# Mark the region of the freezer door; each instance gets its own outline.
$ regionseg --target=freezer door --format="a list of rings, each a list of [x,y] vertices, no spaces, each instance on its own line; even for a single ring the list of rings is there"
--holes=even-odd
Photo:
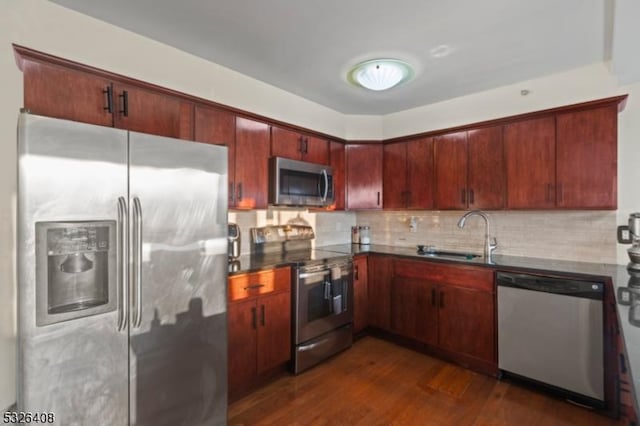
[[[127,134],[120,130],[25,114],[21,114],[18,125],[18,315],[18,410],[24,412],[52,412],[58,425],[80,425],[95,424],[126,425],[128,421],[128,337],[126,329],[118,332],[118,325],[122,326],[122,313],[119,292],[123,270],[117,260],[123,255],[118,222],[118,200],[127,201]]]
[[[131,262],[130,397],[131,425],[203,425],[226,424],[227,362],[226,303],[227,255],[227,148],[130,132],[129,136],[130,168],[130,240]]]

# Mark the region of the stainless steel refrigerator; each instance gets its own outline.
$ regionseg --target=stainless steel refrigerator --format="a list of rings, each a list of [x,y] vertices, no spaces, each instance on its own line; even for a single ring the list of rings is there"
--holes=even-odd
[[[213,425],[226,423],[227,363],[226,291],[227,271],[227,148],[202,144],[21,113],[18,125],[19,180],[18,184],[18,411],[54,414],[57,425]]]

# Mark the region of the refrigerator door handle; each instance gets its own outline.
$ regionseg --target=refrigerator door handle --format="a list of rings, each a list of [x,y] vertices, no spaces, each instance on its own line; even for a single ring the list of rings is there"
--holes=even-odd
[[[132,325],[137,328],[141,325],[142,319],[142,265],[143,248],[142,239],[143,222],[141,204],[138,197],[133,197],[133,204],[134,228],[134,250],[133,261],[135,288],[135,311]]]
[[[128,233],[128,215],[126,199],[123,197],[118,197],[118,230],[117,234],[118,238],[118,265],[119,269],[118,282],[118,287],[120,295],[118,306],[118,331],[123,331],[127,326],[129,306],[128,297],[128,241],[127,237]]]

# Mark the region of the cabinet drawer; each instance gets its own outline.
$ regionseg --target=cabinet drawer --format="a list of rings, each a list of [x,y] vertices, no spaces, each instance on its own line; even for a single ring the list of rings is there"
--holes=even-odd
[[[237,301],[259,296],[263,294],[284,291],[290,291],[290,276],[291,272],[289,267],[284,267],[263,271],[233,276],[229,277],[228,284],[228,292],[229,302]]]
[[[414,278],[418,278],[430,281],[434,281],[440,284],[448,284],[456,286],[481,290],[489,292],[494,292],[494,271],[484,268],[465,265],[453,265],[433,263],[426,261],[416,261],[401,259],[396,259],[394,262],[394,276],[399,277]]]

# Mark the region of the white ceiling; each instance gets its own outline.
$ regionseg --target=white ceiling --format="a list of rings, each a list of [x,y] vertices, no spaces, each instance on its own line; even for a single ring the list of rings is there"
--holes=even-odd
[[[605,0],[402,0],[379,2],[368,0],[180,0],[51,0],[51,1],[186,51],[346,114],[387,114],[606,60],[611,49],[611,25],[613,2]],[[346,83],[346,71],[356,62],[377,57],[391,57],[408,61],[416,70],[415,80],[386,92],[369,92]],[[433,57],[441,45],[449,46],[451,53],[444,57]]]

